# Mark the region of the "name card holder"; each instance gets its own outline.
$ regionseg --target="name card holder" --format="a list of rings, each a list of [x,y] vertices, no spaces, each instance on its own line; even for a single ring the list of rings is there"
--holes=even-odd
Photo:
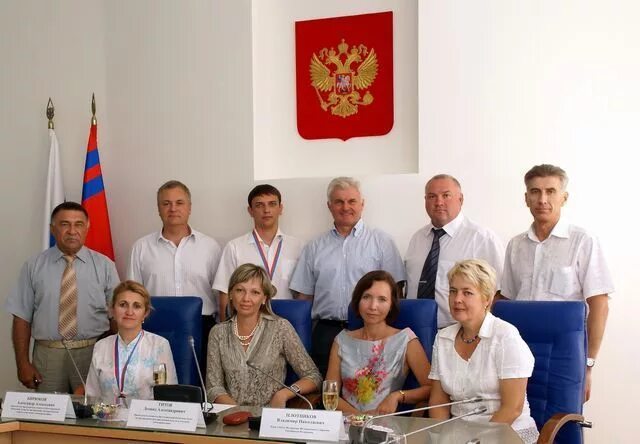
[[[68,394],[37,393],[31,392],[14,392],[8,391],[6,393],[1,415],[2,419],[25,419],[49,421],[63,422],[66,418],[76,418],[71,400]]]
[[[188,432],[194,432],[197,427],[206,427],[200,405],[196,403],[175,402],[169,401],[139,400],[135,399],[131,401],[127,423],[127,427],[157,429]]]
[[[334,411],[310,410],[263,408],[259,436],[261,438],[292,439],[311,441],[338,442],[343,424],[342,413]]]

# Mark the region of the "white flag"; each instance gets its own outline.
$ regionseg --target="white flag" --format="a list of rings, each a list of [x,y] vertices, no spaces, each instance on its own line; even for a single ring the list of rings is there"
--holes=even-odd
[[[43,240],[42,245],[44,251],[54,244],[50,232],[50,219],[51,213],[56,206],[65,201],[64,189],[60,162],[58,141],[54,130],[49,128],[50,144],[49,161],[47,179],[46,192],[44,210],[44,219]]]

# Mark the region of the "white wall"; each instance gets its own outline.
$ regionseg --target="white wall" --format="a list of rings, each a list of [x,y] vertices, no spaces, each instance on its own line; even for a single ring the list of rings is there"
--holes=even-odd
[[[394,121],[392,129],[385,137],[362,137],[350,139],[346,142],[338,139],[305,140],[298,134],[296,107],[296,65],[295,22],[327,17],[356,15],[363,12],[361,3],[338,0],[327,0],[320,2],[302,2],[298,0],[260,0],[252,3],[253,97],[253,124],[254,132],[253,149],[254,177],[258,180],[271,180],[278,178],[320,177],[344,175],[416,173],[418,168],[417,69],[417,0],[405,0],[400,2],[385,0],[367,1],[367,13],[392,11],[393,16],[393,105]],[[326,40],[327,47],[336,46],[339,41]],[[362,42],[349,42],[353,46]],[[371,91],[375,94],[375,81]]]
[[[574,221],[599,233],[606,249],[616,284],[607,333],[594,375],[593,397],[585,411],[596,427],[587,433],[589,443],[634,442],[632,402],[623,401],[640,395],[637,379],[640,369],[634,328],[640,303],[633,292],[639,286],[637,240],[631,235],[639,213],[634,194],[635,152],[640,142],[637,130],[640,104],[639,8],[634,1],[528,2],[496,1],[419,2],[419,80],[420,174],[363,176],[367,220],[391,233],[403,252],[413,231],[424,223],[422,189],[425,179],[438,172],[451,172],[463,182],[466,214],[493,229],[506,241],[531,222],[523,201],[522,175],[532,164],[546,162],[561,164],[570,174],[570,199],[565,211]],[[31,1],[0,2],[0,144],[4,157],[0,167],[2,207],[0,290],[6,296],[24,259],[38,250],[47,143],[44,107],[50,94],[58,107],[57,125],[69,197],[79,198],[89,120],[88,103],[94,90],[99,104],[100,149],[111,214],[118,268],[122,273],[132,240],[159,226],[154,203],[155,189],[165,179],[178,178],[189,184],[194,194],[193,225],[223,242],[249,229],[245,195],[253,185],[253,132],[251,24],[252,8],[250,0],[101,2],[65,1],[46,3]],[[282,225],[287,232],[308,239],[327,228],[330,220],[323,202],[327,178],[274,180],[284,194],[285,212]],[[8,358],[0,362],[0,391],[17,385],[9,337],[9,318],[5,315],[0,351]],[[228,89],[230,80],[247,88]]]

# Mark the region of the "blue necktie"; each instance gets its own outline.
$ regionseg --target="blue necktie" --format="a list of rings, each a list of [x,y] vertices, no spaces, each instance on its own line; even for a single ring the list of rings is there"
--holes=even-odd
[[[417,297],[433,299],[435,298],[435,284],[437,273],[439,254],[440,248],[439,239],[445,234],[445,230],[441,228],[437,229],[432,227],[433,239],[432,244],[423,267],[418,288]]]

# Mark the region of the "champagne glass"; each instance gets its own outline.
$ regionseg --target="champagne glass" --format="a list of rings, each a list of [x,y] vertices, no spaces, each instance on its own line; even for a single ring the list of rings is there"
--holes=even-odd
[[[161,385],[166,384],[167,377],[166,364],[164,363],[159,363],[154,366],[153,374],[154,384],[157,385]]]
[[[325,410],[334,411],[337,409],[339,396],[338,389],[338,382],[333,380],[324,380],[323,383],[323,403]]]

